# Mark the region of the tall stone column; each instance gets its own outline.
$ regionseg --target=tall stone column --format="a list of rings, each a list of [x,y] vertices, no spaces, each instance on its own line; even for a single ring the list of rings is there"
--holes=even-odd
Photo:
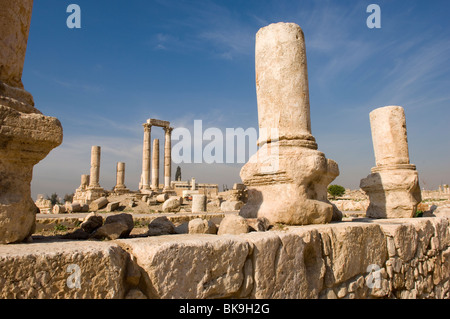
[[[165,139],[164,160],[164,190],[166,191],[170,190],[171,186],[170,187],[171,179],[171,167],[172,163],[171,150],[171,135],[173,128],[169,127],[164,127],[165,133]]]
[[[89,188],[99,188],[101,187],[99,183],[100,173],[101,148],[100,146],[92,146],[91,151],[91,162],[90,175],[90,179]]]
[[[128,193],[129,191],[126,187],[124,183],[125,183],[125,163],[123,162],[119,162],[117,163],[116,172],[116,184],[114,188],[114,192],[117,193],[121,194],[124,193]]]
[[[160,156],[159,149],[159,139],[154,139],[153,143],[153,147],[152,168],[152,190],[156,191],[159,190],[159,168],[160,170],[159,163],[159,154]]]
[[[325,155],[317,150],[317,145],[311,133],[310,106],[305,41],[302,29],[294,23],[276,23],[260,29],[256,36],[255,62],[259,128],[259,150],[243,167],[240,174],[242,181],[248,188],[248,201],[239,214],[247,218],[265,217],[272,223],[280,223],[296,225],[327,223],[333,219],[338,220],[342,215],[327,199],[327,186],[340,174],[337,163],[325,157]]]
[[[33,233],[35,228],[35,217],[37,208],[32,199],[30,186],[34,166],[48,155],[51,150],[61,144],[63,135],[61,123],[56,118],[45,116],[35,108],[32,95],[24,89],[22,82],[22,74],[26,51],[33,4],[33,0],[2,0],[0,6],[0,177],[0,244],[10,243],[23,241]]]
[[[361,180],[360,187],[368,194],[370,201],[369,207],[366,212],[367,217],[376,218],[409,218],[413,217],[421,200],[421,194],[418,175],[415,165],[410,164],[406,126],[406,120],[404,110],[401,106],[386,106],[375,110],[370,113],[370,120],[376,165],[371,171],[371,173],[368,177]]]
[[[141,183],[140,187],[141,191],[146,191],[150,190],[151,166],[151,130],[152,126],[147,123],[143,124],[144,130],[143,150],[142,171]]]

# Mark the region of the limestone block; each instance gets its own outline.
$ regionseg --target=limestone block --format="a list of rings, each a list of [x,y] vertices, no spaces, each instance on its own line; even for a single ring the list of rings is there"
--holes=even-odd
[[[206,220],[201,218],[197,218],[190,221],[189,220],[188,227],[188,233],[191,234],[216,234],[218,230],[216,225],[211,221]]]
[[[421,200],[421,195],[418,175],[417,171],[409,169],[396,169],[394,170],[377,171],[371,174],[366,178],[361,180],[360,187],[369,195],[370,203],[367,209],[366,216],[372,218],[412,218],[417,211],[417,207]]]
[[[146,295],[150,298],[178,298],[198,299],[231,297],[238,292],[243,283],[244,277],[243,269],[249,252],[249,246],[246,241],[234,236],[190,235],[178,235],[172,236],[152,237],[117,241],[133,255],[137,263],[145,273],[143,277],[147,288]]]
[[[121,213],[123,214],[112,215],[107,217],[104,222],[104,225],[111,224],[120,223],[125,225],[126,226],[126,230],[121,234],[120,238],[128,237],[134,227],[134,222],[133,218],[131,214]]]
[[[148,226],[148,236],[156,236],[174,234],[176,233],[174,224],[166,217],[164,215],[163,217],[159,217],[150,222]]]
[[[391,223],[387,224],[383,223],[379,223],[380,226],[383,232],[392,237],[399,257],[405,262],[410,261],[415,256],[418,245],[418,236],[414,226],[410,224],[402,224],[398,223],[394,224]]]
[[[106,197],[102,197],[95,200],[89,204],[89,210],[94,212],[99,210],[107,206],[108,202],[109,203]]]
[[[163,212],[179,212],[181,207],[181,205],[179,199],[175,197],[171,197],[165,201],[162,207]]]
[[[115,240],[119,238],[125,238],[127,237],[126,233],[128,233],[128,228],[126,224],[118,222],[114,223],[105,224],[100,227],[91,234],[90,238],[101,239]]]
[[[323,286],[323,279],[325,272],[325,263],[322,257],[322,253],[320,235],[316,230],[306,231],[299,228],[287,233],[274,232],[258,233],[254,232],[244,236],[252,244],[253,248],[252,259],[254,271],[253,275],[254,279],[254,288],[250,298],[268,298],[283,299],[287,298],[294,299],[317,298]]]
[[[232,234],[235,235],[246,233],[248,233],[250,229],[248,224],[245,218],[242,217],[237,215],[228,215],[224,217],[220,223],[218,231],[218,235]]]
[[[124,297],[124,278],[128,255],[117,244],[101,242],[83,241],[64,242],[49,242],[43,243],[21,244],[10,246],[0,246],[0,298],[32,299],[36,298],[43,299],[120,299]],[[77,286],[77,278],[79,278],[79,286]]]
[[[250,228],[250,231],[261,231],[263,232],[268,230],[271,225],[268,219],[263,217],[259,217],[261,218],[247,219],[246,220]]]
[[[359,274],[366,273],[368,265],[376,265],[381,268],[387,259],[388,254],[386,240],[385,236],[379,225],[375,224],[358,223],[344,224],[337,224],[332,227],[317,227],[321,236],[324,248],[324,255],[327,256],[327,269],[325,277],[325,284],[329,287],[347,280]]]
[[[98,214],[94,212],[89,214],[88,214],[84,219],[81,225],[80,224],[81,229],[82,229],[88,233],[91,233],[103,225],[103,217],[98,215],[96,215]]]
[[[109,202],[106,207],[105,211],[108,212],[112,212],[118,209],[120,205],[120,202],[118,201],[116,202]]]
[[[222,211],[226,212],[235,211],[239,211],[244,205],[244,203],[240,201],[225,201],[221,203],[220,207]]]

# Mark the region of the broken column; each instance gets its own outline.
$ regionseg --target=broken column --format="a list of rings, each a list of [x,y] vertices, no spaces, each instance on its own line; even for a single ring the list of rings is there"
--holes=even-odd
[[[121,194],[124,193],[128,193],[129,191],[126,187],[124,183],[125,181],[125,163],[123,162],[119,162],[117,163],[116,172],[116,184],[114,188],[114,192],[117,193]]]
[[[140,188],[141,192],[149,192],[151,188],[150,189],[151,167],[151,130],[152,126],[148,122],[143,124],[144,129],[143,152],[142,168],[142,172]]]
[[[331,221],[334,215],[338,218],[340,213],[327,199],[327,186],[340,174],[337,163],[325,157],[325,155],[317,150],[317,145],[311,131],[309,95],[306,52],[303,30],[295,23],[276,23],[260,29],[256,36],[256,54],[255,58],[259,129],[258,151],[241,170],[240,177],[248,188],[248,201],[239,214],[247,218],[265,217],[272,223],[282,223],[296,225],[327,223]]]
[[[159,188],[159,139],[154,139],[153,144],[153,148],[152,169],[152,186],[151,186],[153,191],[157,191]]]
[[[26,51],[33,4],[33,0],[6,0],[1,2],[0,9],[0,177],[0,244],[19,242],[29,237],[35,229],[35,217],[37,208],[31,197],[30,185],[34,166],[47,156],[51,150],[61,144],[63,135],[61,123],[56,118],[45,116],[35,107],[32,95],[24,89],[22,81],[22,74]]]
[[[164,129],[165,133],[165,139],[164,160],[164,191],[167,191],[171,189],[170,182],[171,184],[171,166],[172,162],[171,151],[171,135],[173,128],[169,127],[165,127]]]
[[[207,199],[206,195],[202,194],[197,194],[192,196],[192,213],[197,213],[206,212],[207,206]]]
[[[370,204],[366,212],[367,217],[374,218],[409,218],[413,217],[421,200],[421,194],[416,166],[410,163],[407,137],[405,113],[403,108],[399,106],[386,106],[375,110],[370,113],[370,120],[374,150],[376,162],[376,167],[372,168],[371,173],[368,177],[361,180],[360,186],[368,195],[370,200]]]

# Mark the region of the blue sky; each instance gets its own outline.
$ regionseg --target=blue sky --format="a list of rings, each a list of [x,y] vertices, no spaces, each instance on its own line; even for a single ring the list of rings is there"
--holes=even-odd
[[[366,177],[375,164],[368,115],[373,109],[388,105],[399,105],[405,107],[411,162],[417,165],[422,187],[434,190],[441,183],[450,183],[450,23],[448,17],[450,2],[445,0],[425,1],[332,1],[312,0],[258,1],[254,0],[202,1],[140,1],[35,0],[23,77],[25,88],[33,94],[37,108],[46,115],[57,117],[63,125],[65,142],[34,168],[32,195],[56,192],[60,195],[73,192],[80,185],[80,175],[89,173],[91,145],[102,145],[102,155],[100,184],[108,190],[115,185],[115,162],[126,161],[126,186],[137,189],[141,172],[143,124],[147,118],[157,118],[171,122],[174,127],[192,128],[195,120],[203,120],[203,128],[258,128],[254,65],[254,37],[259,28],[275,22],[294,22],[300,25],[305,33],[308,63],[312,130],[322,152],[339,163],[341,174],[334,182],[349,188],[358,188],[360,179]],[[183,181],[195,177],[198,182],[225,184],[240,182],[239,173],[242,164],[181,164]],[[368,29],[366,7],[373,2],[381,7],[381,29]],[[68,29],[66,8],[73,2],[81,7],[81,29]],[[163,130],[153,129],[151,137],[163,140]]]

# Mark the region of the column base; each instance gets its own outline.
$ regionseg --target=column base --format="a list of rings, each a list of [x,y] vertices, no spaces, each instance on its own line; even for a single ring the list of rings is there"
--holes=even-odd
[[[421,201],[421,192],[419,183],[418,172],[412,168],[415,165],[410,165],[400,169],[389,168],[384,170],[380,167],[372,169],[372,174],[361,180],[360,188],[364,190],[369,197],[370,203],[365,215],[370,218],[413,218],[416,212],[418,205]]]
[[[20,112],[7,106],[2,105],[0,100],[0,188],[1,192],[0,201],[0,244],[19,242],[29,237],[34,231],[37,208],[31,197],[31,183],[33,167],[40,161],[54,148],[62,143],[62,128],[60,122],[55,118],[33,113],[28,114]]]
[[[332,160],[325,158],[324,154],[312,148],[283,144],[269,143],[264,145],[243,167],[240,174],[242,180],[248,189],[248,200],[245,206],[240,210],[240,215],[246,218],[266,217],[272,224],[279,223],[291,225],[321,224],[331,222],[334,215],[334,208],[327,198],[327,187],[339,174],[338,165]],[[278,146],[278,153],[270,154],[271,150],[276,149]]]

